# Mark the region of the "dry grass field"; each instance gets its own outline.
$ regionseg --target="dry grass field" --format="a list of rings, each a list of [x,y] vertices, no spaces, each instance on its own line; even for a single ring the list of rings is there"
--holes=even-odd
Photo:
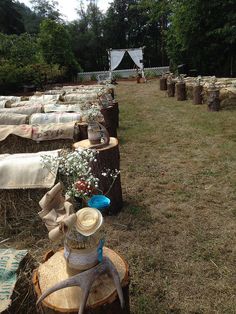
[[[195,106],[189,101],[179,102],[166,96],[165,92],[160,92],[157,79],[145,84],[136,84],[136,82],[119,82],[116,92],[120,107],[120,125],[119,136],[120,140],[122,184],[125,203],[123,210],[119,215],[105,218],[106,243],[125,257],[130,266],[131,281],[130,292],[131,312],[135,314],[162,314],[166,313],[182,314],[189,313],[193,314],[210,313],[227,314],[236,313],[236,128],[236,111],[207,112],[206,105]],[[44,253],[51,245],[46,237],[46,232],[41,221],[31,222],[18,236],[7,235],[11,239],[3,245],[21,248],[28,248],[37,261],[41,261]],[[28,310],[24,307],[21,313],[34,313],[32,308]]]

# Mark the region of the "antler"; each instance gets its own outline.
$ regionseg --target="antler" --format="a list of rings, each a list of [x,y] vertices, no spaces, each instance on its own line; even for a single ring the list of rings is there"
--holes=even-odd
[[[44,300],[47,296],[54,292],[64,288],[75,286],[79,286],[82,291],[82,295],[81,302],[78,314],[83,314],[86,305],[90,290],[95,280],[101,275],[105,273],[109,273],[112,277],[117,291],[120,302],[122,308],[124,308],[124,298],[122,289],[120,281],[119,275],[113,263],[108,257],[104,257],[101,263],[94,267],[90,269],[69,278],[55,285],[44,292],[38,300],[37,303],[38,304]]]

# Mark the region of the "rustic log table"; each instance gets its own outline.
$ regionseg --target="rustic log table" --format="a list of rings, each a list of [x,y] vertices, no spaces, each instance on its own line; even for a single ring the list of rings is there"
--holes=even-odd
[[[115,169],[120,170],[120,157],[118,141],[116,138],[112,137],[111,136],[109,145],[105,147],[101,148],[96,148],[98,153],[97,157],[97,161],[92,165],[94,174],[99,178],[99,187],[105,194],[109,189],[112,182],[102,175],[103,169],[110,169],[114,170]],[[109,208],[109,214],[114,214],[118,213],[121,209],[123,205],[122,190],[121,186],[120,173],[116,179],[111,189],[107,194],[111,201],[111,204]],[[73,148],[93,148],[88,139],[87,140],[83,140],[73,144]]]
[[[115,266],[119,274],[125,301],[125,307],[123,310],[120,305],[118,296],[112,278],[106,274],[101,275],[94,283],[90,291],[86,309],[84,314],[129,314],[129,279],[128,266],[125,260],[119,255],[111,249],[104,247],[104,256],[108,256]],[[43,263],[34,271],[33,278],[33,284],[35,293],[38,298],[48,289],[58,283],[70,277],[67,271],[66,262],[63,252],[63,248],[55,253],[52,251],[48,252]],[[59,290],[48,296],[38,307],[40,313],[49,314],[55,314],[64,313],[77,314],[80,306],[81,296],[81,287],[75,286]]]

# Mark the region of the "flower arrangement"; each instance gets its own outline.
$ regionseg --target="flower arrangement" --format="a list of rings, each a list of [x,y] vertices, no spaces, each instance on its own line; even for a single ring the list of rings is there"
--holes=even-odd
[[[85,118],[86,122],[91,123],[91,122],[95,122],[101,120],[103,116],[102,116],[99,105],[94,103],[93,104],[91,103],[89,108],[86,110],[85,114]]]
[[[116,179],[120,172],[116,169],[101,169],[101,175],[107,179],[109,183],[109,189],[106,191],[101,191],[99,188],[99,179],[93,173],[91,165],[97,162],[96,156],[97,154],[96,150],[88,149],[81,149],[79,148],[74,151],[69,152],[67,151],[61,151],[60,156],[54,157],[47,155],[42,156],[42,163],[44,167],[48,168],[51,172],[55,174],[57,167],[60,181],[62,181],[65,187],[66,193],[69,197],[75,198],[79,198],[87,201],[92,195],[103,194],[107,195],[110,191]]]
[[[76,149],[75,151],[69,152],[63,151],[59,157],[54,158],[48,155],[43,156],[42,160],[43,166],[54,172],[58,165],[58,170],[59,178],[63,183],[66,189],[66,193],[71,197],[76,197],[84,199],[90,197],[94,190],[98,188],[99,179],[93,175],[91,165],[92,162],[96,162],[96,151],[88,149]]]

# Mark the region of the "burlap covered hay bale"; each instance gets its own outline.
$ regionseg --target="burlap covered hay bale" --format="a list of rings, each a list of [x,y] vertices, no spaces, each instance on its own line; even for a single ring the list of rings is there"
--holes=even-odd
[[[38,142],[31,139],[25,138],[12,134],[2,141],[0,141],[0,154],[5,154],[28,153],[35,153],[41,151],[47,151],[59,149],[70,149],[73,143],[82,140],[87,139],[87,123],[82,123],[78,124],[75,124],[74,133],[73,139],[58,139],[42,141]]]
[[[191,99],[192,101],[193,97],[193,85],[191,84],[186,84],[186,91],[187,99]]]
[[[71,148],[72,145],[75,141],[72,139],[64,139],[52,140],[37,142],[30,139],[25,138],[14,135],[9,135],[4,141],[0,142],[0,154],[6,154],[27,153],[35,153],[41,151],[47,151],[66,148]]]
[[[40,200],[48,190],[46,189],[9,189],[3,190],[3,188],[0,192],[0,214],[1,218],[0,223],[0,229],[5,232],[9,232],[12,236],[21,232],[29,230],[31,232],[35,232],[40,225],[42,229],[40,220],[37,213],[41,210],[38,203]]]
[[[220,101],[224,101],[222,100],[229,98],[234,98],[232,99],[236,98],[236,87],[230,87],[228,88],[224,88],[220,89]]]
[[[227,98],[223,100],[220,103],[221,108],[224,110],[235,110],[236,108],[236,98]]]

